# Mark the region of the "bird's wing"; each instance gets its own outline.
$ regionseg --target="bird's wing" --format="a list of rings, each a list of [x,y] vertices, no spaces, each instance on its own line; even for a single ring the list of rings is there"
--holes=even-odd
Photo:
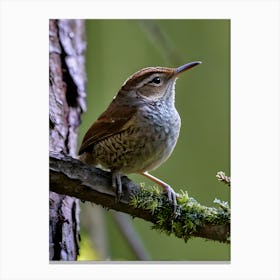
[[[122,131],[127,129],[130,125],[130,121],[135,115],[137,110],[135,107],[127,106],[123,106],[117,107],[114,99],[107,109],[93,124],[88,130],[83,139],[82,144],[79,150],[79,155],[88,150],[92,149],[94,144],[99,141],[116,134]]]

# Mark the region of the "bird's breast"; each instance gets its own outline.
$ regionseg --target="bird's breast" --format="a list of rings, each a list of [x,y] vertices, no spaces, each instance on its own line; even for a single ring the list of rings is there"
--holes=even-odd
[[[174,106],[161,106],[159,107],[154,107],[144,108],[142,112],[140,110],[139,115],[138,126],[144,136],[142,141],[146,142],[141,144],[144,146],[143,151],[143,158],[146,157],[146,165],[143,171],[148,170],[152,170],[156,168],[166,160],[171,154],[176,144],[179,135],[181,123],[180,117]]]
[[[98,163],[109,169],[118,171],[126,174],[152,170],[155,169],[165,161],[171,154],[176,144],[179,134],[181,122],[179,115],[174,106],[158,106],[160,107],[148,106],[139,109],[136,114],[130,122],[130,126],[126,129],[97,143],[94,147],[93,153]]]

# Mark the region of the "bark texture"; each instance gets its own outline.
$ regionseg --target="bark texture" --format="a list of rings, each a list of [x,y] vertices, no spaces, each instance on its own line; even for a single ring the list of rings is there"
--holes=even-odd
[[[50,152],[61,153],[75,158],[77,147],[77,129],[81,121],[81,113],[86,110],[85,95],[85,59],[84,55],[86,46],[85,39],[85,28],[83,20],[50,20],[49,23],[49,148]],[[79,199],[63,194],[60,194],[50,191],[49,198],[49,260],[76,260],[79,253]]]

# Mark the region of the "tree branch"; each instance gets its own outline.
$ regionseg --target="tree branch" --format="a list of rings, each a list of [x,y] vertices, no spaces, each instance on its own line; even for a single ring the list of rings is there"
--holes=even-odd
[[[126,176],[122,177],[123,193],[121,200],[117,203],[115,201],[115,194],[111,184],[111,173],[99,169],[85,164],[78,160],[71,157],[55,153],[50,153],[50,190],[60,194],[64,194],[78,198],[83,201],[88,201],[101,205],[106,208],[115,210],[130,214],[133,217],[138,217],[153,223],[153,227],[168,234],[172,233],[186,241],[191,237],[199,237],[228,243],[230,231],[230,211],[227,204],[216,200],[217,208],[202,206],[192,198],[188,197],[187,193],[183,194],[178,200],[178,208],[176,217],[173,213],[173,208],[168,202],[167,198],[155,187],[150,190],[142,188],[127,178]]]

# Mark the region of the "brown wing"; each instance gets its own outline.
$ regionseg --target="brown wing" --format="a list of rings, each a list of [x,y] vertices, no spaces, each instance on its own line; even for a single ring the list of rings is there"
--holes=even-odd
[[[81,146],[79,151],[79,155],[88,150],[91,150],[94,144],[99,141],[106,138],[118,133],[126,129],[129,125],[128,123],[135,114],[137,110],[135,107],[125,106],[118,106],[114,99],[107,109],[93,124],[89,129],[85,135]]]

